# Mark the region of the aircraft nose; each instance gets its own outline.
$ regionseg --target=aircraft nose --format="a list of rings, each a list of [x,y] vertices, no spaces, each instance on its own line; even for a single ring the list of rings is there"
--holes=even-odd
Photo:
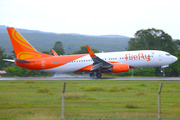
[[[177,57],[173,56],[172,57],[173,62],[177,61],[179,59]]]

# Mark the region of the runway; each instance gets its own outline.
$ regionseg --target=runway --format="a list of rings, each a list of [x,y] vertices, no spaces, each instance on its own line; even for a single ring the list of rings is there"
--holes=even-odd
[[[11,80],[62,80],[60,81],[65,80],[145,80],[160,81],[158,80],[167,81],[180,81],[180,78],[178,77],[143,77],[139,78],[133,77],[129,77],[113,78],[103,78],[99,79],[87,77],[86,76],[82,77],[84,76],[79,77],[75,77],[71,76],[73,77],[0,77],[0,81]]]

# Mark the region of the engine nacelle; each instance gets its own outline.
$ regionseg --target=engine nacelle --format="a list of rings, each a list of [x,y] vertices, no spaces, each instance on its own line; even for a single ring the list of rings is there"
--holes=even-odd
[[[112,72],[115,73],[124,72],[128,72],[129,70],[129,65],[127,64],[115,64],[117,65],[113,65],[112,68],[113,69]]]

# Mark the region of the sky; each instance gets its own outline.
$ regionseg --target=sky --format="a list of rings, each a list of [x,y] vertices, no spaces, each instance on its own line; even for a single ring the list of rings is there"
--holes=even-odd
[[[34,30],[38,30],[47,32],[64,33],[76,33],[90,35],[122,35],[130,37],[133,37],[137,30],[152,28],[159,29],[164,31],[170,35],[174,39],[180,39],[180,0],[0,0],[0,25],[4,25],[12,27],[19,28]]]

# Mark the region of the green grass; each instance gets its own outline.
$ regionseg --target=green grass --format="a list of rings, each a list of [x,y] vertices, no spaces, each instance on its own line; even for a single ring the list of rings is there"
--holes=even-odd
[[[105,91],[106,89],[101,86],[89,86],[87,87],[81,87],[82,90],[89,91]]]
[[[101,119],[110,118],[114,119],[117,118],[121,119],[126,118],[157,118],[158,104],[157,105],[158,91],[160,82],[164,83],[163,84],[161,95],[161,113],[162,111],[161,118],[180,118],[180,82],[176,81],[126,81],[104,80],[95,80],[73,81],[43,81],[29,80],[27,81],[0,81],[0,120],[25,119],[61,119],[62,97],[63,82],[66,82],[65,103],[65,118],[103,118]]]
[[[49,93],[51,91],[49,90],[51,89],[42,87],[36,91],[39,93]]]

